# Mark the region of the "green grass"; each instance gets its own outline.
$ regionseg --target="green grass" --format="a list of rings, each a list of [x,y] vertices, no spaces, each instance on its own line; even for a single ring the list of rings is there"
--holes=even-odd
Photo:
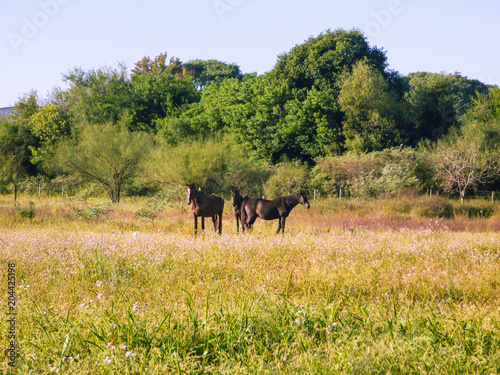
[[[191,214],[186,209],[161,212],[153,225],[133,216],[146,201],[122,203],[96,221],[71,215],[72,202],[52,199],[35,203],[35,216],[29,219],[18,215],[12,203],[2,196],[0,220],[0,256],[2,260],[2,278],[6,281],[7,263],[16,262],[16,296],[18,300],[17,347],[19,356],[13,373],[135,374],[196,373],[258,374],[333,373],[491,374],[500,372],[500,233],[496,231],[496,215],[486,220],[458,214],[454,220],[423,217],[413,214],[413,209],[387,213],[390,202],[316,201],[309,210],[299,206],[291,213],[284,236],[274,235],[278,222],[257,221],[251,234],[238,235],[228,206],[224,221],[224,235],[216,237],[210,224],[205,234],[194,238]],[[6,374],[10,368],[4,351],[0,368]],[[6,282],[0,305],[7,312]],[[5,349],[9,343],[3,333],[0,341]],[[419,205],[399,200],[394,205]],[[7,333],[7,321],[2,319],[2,330]]]

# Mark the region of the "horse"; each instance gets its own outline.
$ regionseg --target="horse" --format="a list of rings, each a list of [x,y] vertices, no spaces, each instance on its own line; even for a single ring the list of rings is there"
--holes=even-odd
[[[257,217],[259,217],[264,220],[272,220],[279,219],[279,224],[277,234],[279,234],[281,229],[283,235],[285,228],[285,222],[292,209],[299,203],[303,205],[308,209],[311,207],[303,190],[298,193],[282,197],[278,197],[273,200],[269,200],[256,198],[251,198],[243,202],[241,210],[241,215],[242,229],[244,232],[244,228],[251,228]]]
[[[216,194],[207,195],[196,189],[194,183],[190,184],[186,184],[187,203],[191,205],[191,209],[194,219],[194,233],[197,234],[197,230],[198,222],[197,218],[201,217],[202,232],[205,230],[204,219],[206,217],[211,217],[214,225],[215,232],[220,235],[222,232],[222,217],[224,205],[224,200]]]
[[[237,231],[238,234],[239,232],[239,224],[241,216],[241,209],[243,202],[249,199],[249,197],[245,195],[242,196],[239,192],[238,188],[234,187],[230,189],[231,195],[231,199],[233,207],[233,211],[235,215]],[[243,229],[243,222],[242,224],[242,231]]]

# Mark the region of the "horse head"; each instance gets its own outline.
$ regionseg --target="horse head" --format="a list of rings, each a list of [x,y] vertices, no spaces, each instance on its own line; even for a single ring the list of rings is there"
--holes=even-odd
[[[233,188],[230,188],[231,194],[231,200],[233,207],[237,207],[238,203],[238,197],[240,196],[239,191],[239,189],[235,187],[231,187]]]
[[[301,190],[299,194],[299,203],[301,203],[303,205],[308,209],[310,208],[310,205],[307,199],[306,194],[304,190]]]
[[[191,201],[195,199],[196,195],[196,190],[195,185],[194,183],[188,184],[186,182],[186,186],[187,202],[189,204],[191,204]]]

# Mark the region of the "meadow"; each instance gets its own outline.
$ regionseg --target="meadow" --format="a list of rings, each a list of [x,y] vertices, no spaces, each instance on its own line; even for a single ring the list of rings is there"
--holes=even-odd
[[[291,212],[284,235],[275,235],[278,223],[257,220],[252,233],[238,234],[227,198],[221,237],[214,234],[210,219],[205,233],[194,237],[192,217],[187,204],[169,207],[154,217],[134,214],[148,203],[145,198],[126,199],[118,205],[107,206],[97,199],[85,202],[59,198],[21,197],[16,208],[12,196],[0,196],[0,251],[3,292],[0,296],[0,309],[9,315],[9,296],[16,298],[15,349],[18,355],[13,366],[9,366],[8,349],[2,350],[1,373],[144,374],[188,373],[247,374],[333,374],[491,374],[500,373],[500,204],[483,201],[461,204],[435,197],[384,199],[376,201],[326,199],[310,200],[310,211],[299,205]],[[9,348],[9,323],[2,318],[1,348]],[[15,293],[8,293],[7,275],[15,275]]]

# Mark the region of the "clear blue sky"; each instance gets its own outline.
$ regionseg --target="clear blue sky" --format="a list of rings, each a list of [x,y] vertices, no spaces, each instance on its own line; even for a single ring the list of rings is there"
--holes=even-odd
[[[486,83],[500,85],[500,42],[499,33],[500,1],[494,0],[300,0],[185,0],[181,1],[155,0],[22,0],[12,1],[2,0],[1,4],[0,43],[0,107],[13,105],[21,95],[35,89],[44,99],[54,86],[65,87],[61,76],[77,66],[86,70],[107,66],[116,67],[122,62],[130,69],[144,56],[154,57],[163,52],[186,61],[194,59],[213,59],[238,64],[244,73],[255,72],[260,74],[272,69],[280,54],[327,29],[360,29],[368,38],[369,43],[382,48],[386,51],[390,68],[405,74],[418,71],[460,73],[470,78],[478,79]]]

